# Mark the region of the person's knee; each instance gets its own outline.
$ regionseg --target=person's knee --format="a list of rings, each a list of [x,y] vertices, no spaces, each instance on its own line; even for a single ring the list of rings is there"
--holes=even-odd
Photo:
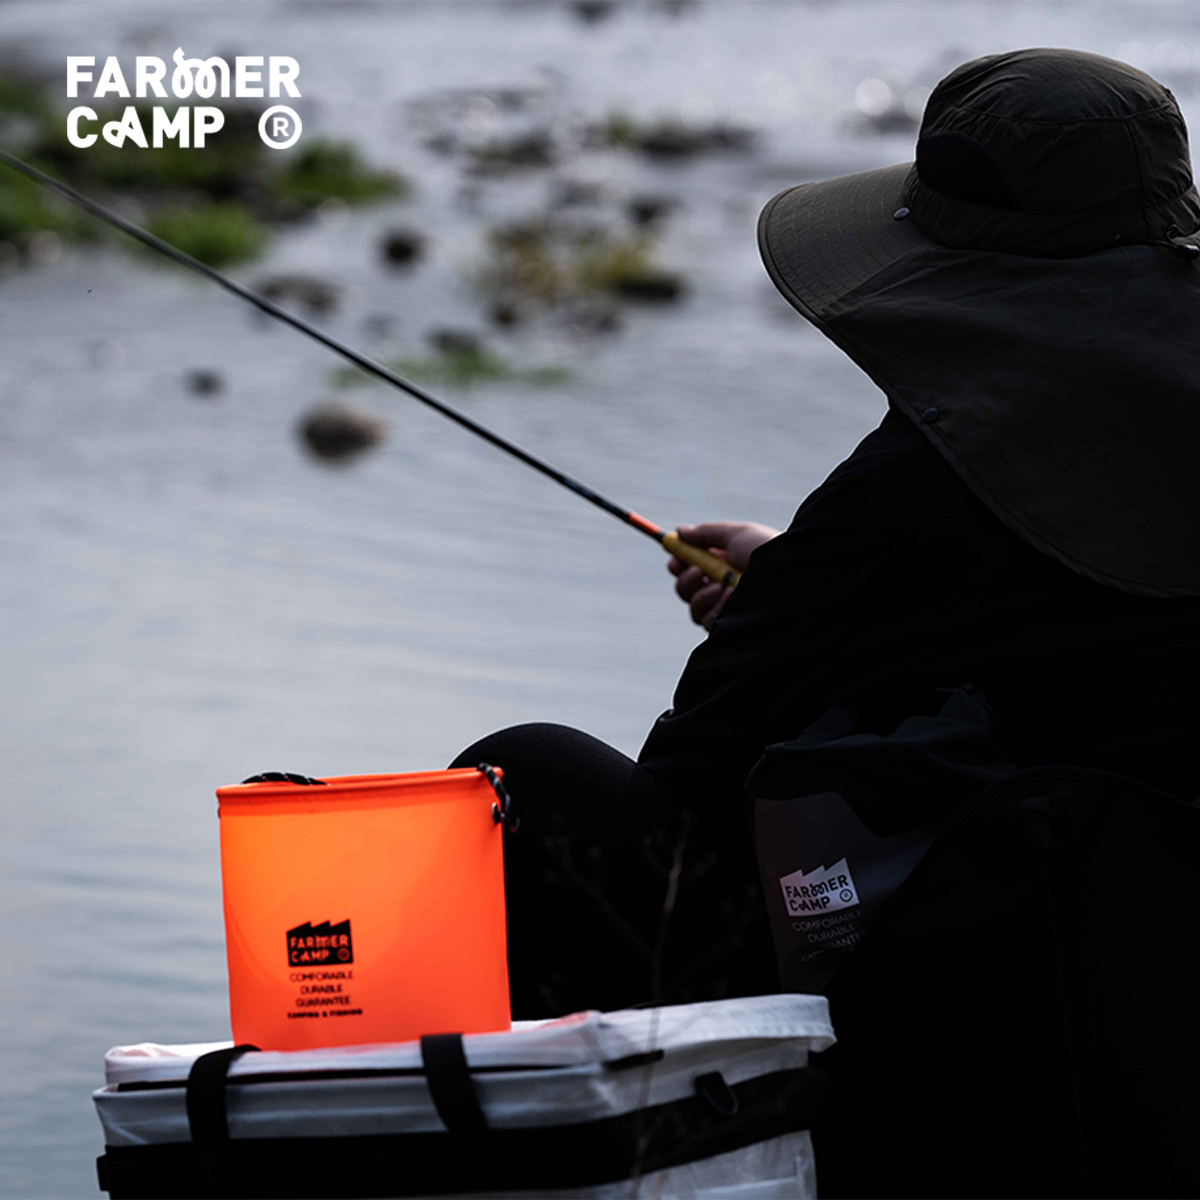
[[[533,825],[552,824],[566,831],[607,839],[629,840],[657,827],[675,807],[674,802],[653,776],[621,751],[579,729],[552,723],[528,723],[501,730],[475,742],[455,758],[451,768],[474,767],[484,761],[502,769],[516,808],[529,816]]]
[[[552,723],[531,722],[508,727],[485,736],[462,751],[450,764],[449,769],[474,767],[485,761],[509,771],[516,762],[544,756],[548,747],[554,743],[572,735],[586,739],[590,736],[572,728]]]

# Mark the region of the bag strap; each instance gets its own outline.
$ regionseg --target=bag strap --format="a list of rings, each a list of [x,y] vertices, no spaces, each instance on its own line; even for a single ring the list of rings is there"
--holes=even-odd
[[[427,1082],[434,1106],[446,1129],[453,1134],[474,1135],[486,1130],[487,1122],[469,1070],[460,1033],[423,1036],[420,1040],[421,1053]]]
[[[189,1072],[186,1088],[186,1109],[192,1142],[200,1147],[229,1142],[229,1133],[226,1098],[226,1087],[228,1071],[234,1062],[247,1052],[258,1051],[259,1047],[249,1044],[241,1044],[207,1053],[196,1059]]]

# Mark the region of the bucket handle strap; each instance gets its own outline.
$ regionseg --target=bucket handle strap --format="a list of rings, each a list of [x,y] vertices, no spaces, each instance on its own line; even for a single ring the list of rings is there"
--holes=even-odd
[[[289,782],[297,785],[306,786],[326,785],[325,781],[295,773],[285,772],[268,771],[250,777],[242,781],[243,784],[248,784],[264,782]]]
[[[480,763],[477,769],[485,775],[495,792],[498,802],[493,804],[492,809],[493,820],[497,824],[501,824],[511,833],[516,833],[520,826],[520,819],[512,810],[511,798],[505,786],[493,766],[487,763]]]

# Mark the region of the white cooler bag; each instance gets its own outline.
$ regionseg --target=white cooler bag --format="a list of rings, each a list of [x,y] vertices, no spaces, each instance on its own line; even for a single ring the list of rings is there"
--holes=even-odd
[[[834,1044],[826,1000],[813,995],[778,995],[653,1009],[582,1013],[551,1022],[519,1023],[507,1033],[433,1036],[412,1042],[292,1052],[255,1052],[222,1044],[118,1046],[106,1055],[106,1086],[93,1094],[107,1143],[99,1165],[101,1187],[115,1197],[396,1197],[402,1196],[815,1197],[816,1189],[810,1135],[820,1079],[808,1056]]]

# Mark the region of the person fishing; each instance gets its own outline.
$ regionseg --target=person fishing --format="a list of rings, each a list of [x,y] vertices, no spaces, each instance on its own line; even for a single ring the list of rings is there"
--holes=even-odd
[[[931,93],[911,163],[787,189],[766,206],[758,227],[764,266],[783,296],[869,375],[887,398],[883,420],[802,504],[787,530],[721,520],[665,532],[319,330],[1,149],[0,161],[270,313],[661,543],[693,619],[708,629],[635,761],[581,731],[547,723],[518,726],[478,740],[452,766],[501,766],[524,827],[506,841],[505,874],[513,1016],[520,1018],[770,992],[780,984],[745,802],[773,748],[884,744],[905,758],[908,774],[876,807],[896,837],[928,827],[938,775],[1005,779],[1049,763],[1130,783],[1123,815],[1166,798],[1183,853],[1165,854],[1140,819],[1108,843],[1099,865],[1118,877],[1093,890],[1126,941],[1086,946],[1089,964],[1170,983],[1147,999],[1128,978],[1099,998],[1088,1067],[1125,1082],[1142,1123],[1128,1154],[1129,1188],[1084,1190],[1069,1154],[1060,1154],[1052,1186],[1037,1164],[1063,1131],[1055,1106],[1080,1099],[1067,1013],[1063,1031],[1019,1023],[1031,991],[1067,990],[1061,961],[1025,986],[1033,939],[1012,943],[974,979],[1006,979],[1000,1000],[957,987],[970,954],[944,935],[947,913],[935,913],[906,945],[935,983],[902,963],[833,1014],[841,1062],[815,1128],[824,1195],[1194,1194],[1200,1171],[1194,1079],[1200,1060],[1189,988],[1157,965],[1188,958],[1197,913],[1195,808],[1194,731],[1200,724],[1200,475],[1193,464],[1200,425],[1200,214],[1183,119],[1171,93],[1138,69],[1090,53],[1036,48],[977,59],[956,69]],[[914,716],[941,715],[954,702],[980,730],[942,760],[900,735]],[[916,1048],[861,1037],[875,1009],[910,1013],[896,1026]],[[949,1032],[917,1028],[939,989]],[[1132,1115],[1101,1094],[1116,1144]],[[792,799],[811,800],[815,782],[798,781]],[[905,979],[907,1007],[885,988]],[[1055,1059],[1037,1062],[1024,1033]],[[850,972],[871,957],[852,946]]]
[[[1015,766],[1054,761],[1117,771],[1176,796],[1194,796],[1188,741],[1199,707],[1191,684],[1200,645],[1200,535],[1193,453],[1199,379],[1194,333],[1200,289],[1200,214],[1183,119],[1171,92],[1131,66],[1084,52],[1038,49],[990,56],[958,67],[930,95],[913,162],[786,190],[765,207],[758,231],[765,267],[784,297],[867,372],[887,398],[884,420],[803,504],[785,532],[747,522],[712,522],[668,532],[596,492],[330,335],[2,149],[0,162],[262,309],[664,545],[681,596],[710,635],[696,650],[636,761],[580,731],[542,723],[500,731],[467,748],[454,765],[496,762],[519,798],[525,830],[510,841],[508,874],[516,1015],[556,1015],[571,1008],[769,990],[777,984],[742,807],[744,782],[767,748],[836,715],[851,728],[885,727],[935,691],[970,684],[994,718],[995,733]]]
[[[708,629],[635,761],[580,731],[549,724],[520,725],[477,741],[453,765],[502,764],[525,828],[508,845],[507,873],[514,1014],[523,1017],[776,990],[778,982],[745,815],[744,782],[766,747],[795,737],[835,711],[848,728],[888,730],[936,690],[968,686],[993,715],[992,737],[1017,768],[1052,762],[1114,771],[1182,798],[1195,795],[1194,732],[1200,725],[1200,478],[1193,461],[1200,421],[1200,249],[1189,238],[1200,226],[1184,122],[1171,92],[1134,67],[1085,52],[1036,48],[980,58],[955,69],[930,95],[911,163],[786,189],[761,214],[759,244],[769,276],[788,301],[867,372],[888,400],[883,421],[804,503],[783,533],[752,523],[714,522],[679,529],[683,542],[718,552],[745,575],[732,591],[678,559],[669,564],[694,619]]]

